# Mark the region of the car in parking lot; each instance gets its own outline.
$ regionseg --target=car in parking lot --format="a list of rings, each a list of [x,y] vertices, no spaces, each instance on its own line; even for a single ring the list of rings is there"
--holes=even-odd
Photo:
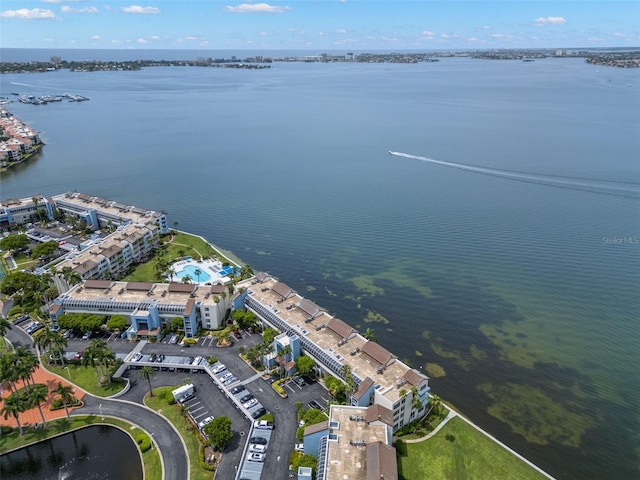
[[[300,452],[304,453],[304,443],[296,443],[294,447],[294,450]]]
[[[160,363],[164,361],[165,357],[165,355],[163,354],[158,354],[155,360],[156,363]]]
[[[83,340],[87,340],[91,339],[92,335],[92,332],[88,331],[89,332],[85,332],[82,338]]]
[[[71,338],[73,334],[73,330],[72,329],[68,329],[64,332],[63,337],[63,338],[68,340],[69,339]]]
[[[267,445],[268,441],[266,438],[257,436],[255,436],[250,438],[249,443],[252,444],[263,445]]]
[[[303,378],[299,377],[294,377],[293,380],[298,386],[303,387],[307,385],[307,384]]]
[[[234,387],[230,390],[231,394],[235,395],[246,390],[245,386],[243,385],[239,385]]]
[[[248,409],[258,404],[258,400],[254,398],[253,398],[242,405],[246,409]]]
[[[228,378],[222,383],[226,386],[227,386],[237,381],[237,378],[234,376],[232,376]]]
[[[264,462],[265,454],[263,453],[250,453],[247,457],[248,462],[249,461],[258,462]]]
[[[252,394],[251,393],[247,393],[247,394],[243,396],[238,400],[242,403],[248,402],[250,400],[254,398]]]
[[[212,422],[214,419],[214,417],[212,416],[208,416],[203,420],[198,423],[198,428],[201,430],[208,424]]]
[[[220,377],[220,381],[224,382],[225,381],[234,376],[232,375],[234,374],[230,373],[231,372],[225,374]]]
[[[317,401],[313,400],[310,402],[309,402],[308,406],[313,409],[317,409],[323,411],[324,411],[324,409]]]
[[[218,374],[221,373],[226,370],[227,367],[223,364],[222,364],[213,368],[212,371],[214,374]]]
[[[77,351],[73,358],[76,360],[77,360],[81,359],[84,353],[84,351],[79,351],[78,353]]]
[[[261,420],[259,421],[255,421],[254,424],[254,428],[259,429],[264,429],[273,430],[274,426],[273,423],[269,422],[265,420]]]
[[[251,413],[252,418],[257,419],[261,417],[267,413],[266,409],[264,407],[260,406],[257,410]]]
[[[257,444],[251,444],[249,448],[249,452],[252,453],[265,453],[267,448],[265,445]]]
[[[188,393],[178,398],[178,402],[182,404],[196,397],[194,393]]]

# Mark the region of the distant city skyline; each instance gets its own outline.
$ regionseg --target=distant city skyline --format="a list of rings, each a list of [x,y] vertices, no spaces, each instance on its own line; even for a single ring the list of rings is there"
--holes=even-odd
[[[0,45],[5,48],[230,49],[262,50],[273,49],[336,50],[414,50],[449,49],[638,47],[640,43],[640,3],[635,1],[494,1],[476,0],[472,1],[314,0],[236,0],[144,0],[4,0],[0,8]]]

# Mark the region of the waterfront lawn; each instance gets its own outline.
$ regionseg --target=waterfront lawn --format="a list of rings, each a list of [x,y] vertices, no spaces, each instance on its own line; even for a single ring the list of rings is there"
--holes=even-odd
[[[103,420],[98,416],[89,415],[91,416],[73,416],[69,419],[66,418],[49,421],[46,428],[41,428],[37,430],[24,428],[24,435],[20,436],[17,428],[13,429],[10,433],[3,433],[0,439],[0,454],[22,447],[45,440],[54,436],[94,424],[107,424],[116,426],[129,433],[134,439],[137,434],[144,431],[127,422],[117,419],[107,417]],[[162,470],[160,458],[157,449],[153,448],[142,454],[142,458],[146,480],[162,480]]]
[[[182,414],[178,405],[168,405],[167,400],[167,395],[172,395],[169,393],[177,387],[160,387],[153,390],[154,397],[151,397],[147,394],[144,399],[145,405],[162,415],[171,422],[182,437],[187,449],[190,466],[190,480],[211,480],[213,472],[202,469],[199,462],[200,448],[200,444],[197,433],[191,423],[187,421]]]
[[[447,480],[453,478],[460,480],[489,478],[496,480],[540,480],[546,478],[458,417],[453,418],[433,437],[422,442],[409,444],[400,440],[396,443],[399,479],[410,480],[420,478],[428,478],[434,480]]]
[[[50,371],[54,373],[94,395],[102,397],[108,397],[114,395],[122,390],[126,384],[120,379],[116,379],[112,378],[112,384],[99,386],[94,368],[78,365],[68,364],[69,371],[65,368],[59,366],[49,365],[43,362],[43,366]]]

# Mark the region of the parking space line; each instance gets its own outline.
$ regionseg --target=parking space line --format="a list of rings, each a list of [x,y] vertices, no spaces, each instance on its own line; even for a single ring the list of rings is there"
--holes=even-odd
[[[198,401],[191,404],[188,404],[189,407],[192,407],[200,404],[202,402]]]
[[[193,415],[192,413],[192,416],[194,419],[195,420],[204,416],[208,414],[208,411],[197,415]]]
[[[195,409],[190,409],[190,411],[192,414],[193,416],[193,413],[198,411],[201,410],[202,410],[206,407],[202,406],[200,407],[199,407]]]

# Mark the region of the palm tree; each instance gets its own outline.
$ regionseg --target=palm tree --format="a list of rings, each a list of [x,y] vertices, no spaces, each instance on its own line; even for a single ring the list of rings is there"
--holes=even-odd
[[[178,220],[173,222],[174,230],[178,228],[177,227],[179,224]]]
[[[440,415],[442,412],[442,405],[441,400],[439,396],[434,394],[435,395],[430,395],[429,401],[430,407],[431,405],[429,412],[434,411],[432,412],[436,415]]]
[[[362,334],[364,338],[370,341],[376,341],[377,339],[377,335],[375,331],[371,328],[367,328],[363,334]]]
[[[149,387],[150,396],[152,397],[154,396],[151,385],[151,377],[154,375],[154,371],[152,367],[148,366],[145,366],[141,369],[140,374],[142,378],[144,378],[148,381]]]
[[[13,324],[7,319],[3,317],[0,317],[0,336],[1,336],[6,348],[8,349],[8,343],[6,339],[5,338],[7,331],[12,329],[13,328]]]
[[[46,386],[42,389],[40,384],[37,389],[36,387],[30,391],[27,398],[28,404],[30,408],[37,407],[40,413],[42,420],[42,425],[46,428],[46,420],[42,411],[41,404],[47,399],[48,395],[48,390]]]
[[[72,386],[64,385],[59,381],[54,393],[60,395],[68,420],[69,418],[69,414],[68,405],[72,404],[74,398]]]
[[[57,334],[53,338],[52,342],[51,349],[58,354],[58,357],[60,361],[60,365],[63,366],[64,364],[64,358],[63,353],[64,349],[67,345],[67,340],[58,332],[54,332]]]
[[[3,416],[5,420],[12,416],[14,417],[17,423],[19,429],[20,435],[23,435],[23,430],[19,418],[19,414],[26,410],[25,406],[25,402],[17,395],[11,395],[4,399],[4,405],[1,411]]]
[[[100,373],[98,369],[99,362],[97,360],[100,354],[99,350],[95,344],[91,343],[86,349],[82,357],[82,363],[84,367],[90,366],[94,369],[96,374],[97,380],[97,384],[100,385],[101,378]]]
[[[49,329],[45,329],[41,334],[34,338],[34,345],[43,351],[41,353],[45,353],[52,345],[54,336],[56,332]]]
[[[418,395],[418,390],[415,386],[411,388],[412,396],[412,408],[418,411],[422,409],[423,405]]]
[[[407,391],[403,388],[402,387],[399,391],[399,394],[400,398],[404,398],[407,394]]]
[[[29,379],[31,379],[32,375],[38,367],[39,361],[38,357],[33,353],[27,350],[23,347],[17,347],[15,351],[15,356],[14,367],[17,373],[17,378],[23,380],[27,391],[30,391]]]
[[[348,399],[350,394],[355,392],[355,387],[356,385],[352,373],[350,365],[345,364],[341,367],[340,371],[346,383],[345,394]]]
[[[182,283],[183,283],[187,284],[191,282],[192,278],[190,275],[186,275],[182,277]]]
[[[101,353],[100,360],[104,367],[104,371],[107,377],[107,383],[111,385],[111,375],[109,369],[109,367],[115,363],[116,359],[115,354],[111,349],[105,348]]]

